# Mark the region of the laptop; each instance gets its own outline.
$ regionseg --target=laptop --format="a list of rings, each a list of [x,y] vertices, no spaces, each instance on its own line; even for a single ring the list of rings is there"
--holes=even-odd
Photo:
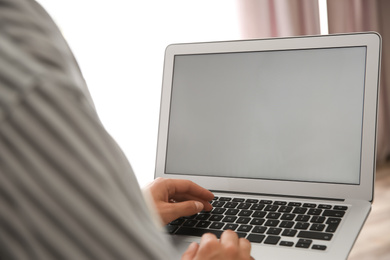
[[[210,232],[218,237],[225,229],[232,229],[241,237],[245,237],[252,243],[252,256],[257,259],[346,259],[370,211],[373,200],[381,39],[377,33],[364,33],[199,43],[175,44],[167,46],[165,56],[155,177],[188,179],[212,191],[215,195],[212,211],[180,218],[170,223],[167,227],[179,249],[184,251],[191,241],[199,241],[202,234]]]

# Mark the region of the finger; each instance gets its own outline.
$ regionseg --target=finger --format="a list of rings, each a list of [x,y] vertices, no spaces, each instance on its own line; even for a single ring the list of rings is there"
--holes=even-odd
[[[202,236],[197,254],[197,258],[200,259],[213,259],[220,254],[221,250],[221,247],[219,242],[217,238],[214,234],[208,233],[207,233]]]
[[[167,203],[164,207],[164,215],[170,219],[172,220],[176,219],[180,217],[193,215],[197,213],[198,213],[204,209],[204,205],[201,202],[197,201],[184,201],[186,202],[171,203]]]
[[[220,242],[223,248],[224,251],[225,249],[226,254],[229,258],[230,259],[236,259],[239,253],[239,240],[238,236],[234,231],[230,230],[227,230],[223,232],[220,239]]]
[[[244,257],[244,259],[249,259],[251,258],[250,256],[251,248],[251,244],[248,239],[243,238],[239,238],[239,249],[240,253],[239,253],[241,257]]]
[[[220,239],[221,241],[221,243],[232,243],[238,246],[239,240],[238,236],[234,231],[230,230],[227,230],[223,232]]]
[[[178,195],[171,198],[176,202],[182,202],[191,200],[194,201],[198,201],[202,203],[203,203],[204,209],[206,211],[211,211],[213,207],[210,203],[209,201],[200,200],[199,198],[194,196],[188,195]]]
[[[183,254],[181,260],[192,260],[195,256],[198,250],[199,246],[196,242],[192,242],[194,243],[191,243],[189,247],[187,249]]]
[[[211,233],[205,233],[201,238],[200,244],[207,243],[210,241],[218,241],[216,235],[215,235]]]
[[[181,194],[189,196],[193,196],[197,198],[199,199],[197,200],[211,201],[214,197],[213,193],[206,189],[198,185],[193,182],[188,180],[172,179],[166,179],[166,183],[169,195],[169,198],[172,198]]]

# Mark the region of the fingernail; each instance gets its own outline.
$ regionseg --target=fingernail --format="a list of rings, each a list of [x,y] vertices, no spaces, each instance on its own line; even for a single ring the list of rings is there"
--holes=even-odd
[[[191,251],[196,249],[198,244],[196,242],[192,242],[188,248],[188,250],[192,250]]]
[[[196,201],[195,200],[195,205],[196,207],[198,212],[201,212],[199,211],[203,210],[204,206],[203,203]]]

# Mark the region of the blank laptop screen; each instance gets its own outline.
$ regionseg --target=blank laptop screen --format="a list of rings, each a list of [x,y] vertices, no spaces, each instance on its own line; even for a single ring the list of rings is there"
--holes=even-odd
[[[165,172],[171,174],[213,176],[334,183],[359,184],[360,168],[366,47],[333,48],[235,53],[175,55],[171,99]]]

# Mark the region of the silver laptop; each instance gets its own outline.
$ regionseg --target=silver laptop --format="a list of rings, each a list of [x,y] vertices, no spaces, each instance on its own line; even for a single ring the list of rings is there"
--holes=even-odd
[[[374,182],[377,111],[381,39],[377,33],[351,34],[221,42],[178,44],[167,46],[165,56],[156,168],[156,177],[189,179],[215,193],[212,211],[184,217],[170,223],[167,227],[182,251],[192,241],[199,241],[202,234],[210,232],[219,236],[226,229],[231,229],[252,242],[252,257],[259,259],[346,259],[371,209]]]

